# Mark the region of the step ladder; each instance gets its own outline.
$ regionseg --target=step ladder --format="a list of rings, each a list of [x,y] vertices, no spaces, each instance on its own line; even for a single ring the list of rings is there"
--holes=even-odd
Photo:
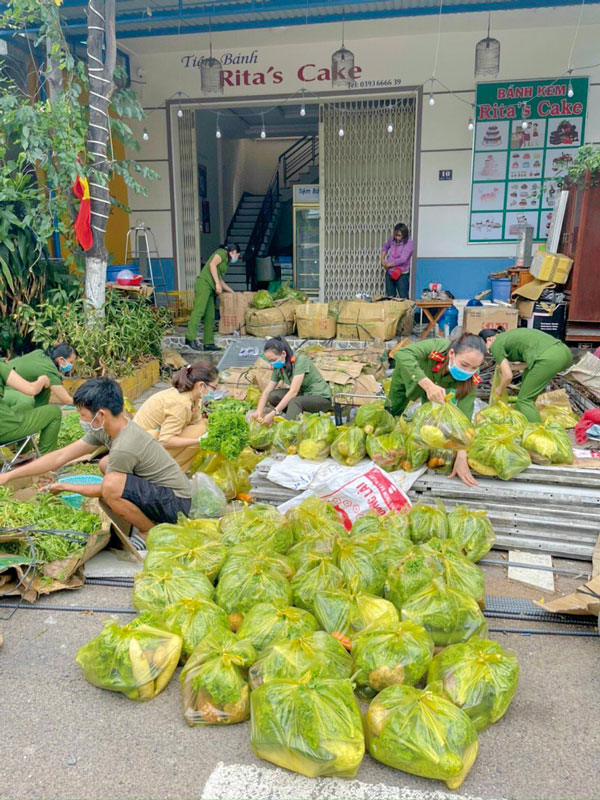
[[[138,221],[137,225],[129,228],[126,239],[125,263],[129,265],[137,264],[144,282],[153,287],[153,301],[156,306],[166,306],[169,302],[166,279],[161,258],[159,254],[155,238],[151,228]]]

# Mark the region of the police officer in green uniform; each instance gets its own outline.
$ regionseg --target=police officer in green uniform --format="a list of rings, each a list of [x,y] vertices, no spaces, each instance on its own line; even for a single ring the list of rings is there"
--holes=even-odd
[[[50,387],[50,380],[47,375],[42,375],[32,382],[27,381],[21,377],[6,363],[0,362],[0,445],[15,441],[36,433],[40,433],[39,448],[42,454],[47,453],[55,449],[61,422],[61,409],[56,405],[45,405],[37,408],[29,409],[13,408],[4,402],[4,390],[8,387],[29,396],[34,397]]]
[[[71,396],[62,384],[63,379],[71,370],[76,358],[75,350],[68,344],[62,343],[45,351],[39,349],[13,359],[7,363],[22,378],[27,381],[33,382],[43,375],[48,377],[54,395],[60,403],[70,405],[73,401]],[[47,405],[50,400],[51,392],[49,388],[42,391],[33,398],[25,395],[21,392],[8,388],[5,393],[4,401],[12,407],[20,407],[26,409]]]
[[[454,341],[438,338],[415,342],[397,351],[395,355],[395,366],[391,381],[389,395],[392,413],[396,416],[401,415],[411,401],[419,399],[443,403],[447,391],[454,392],[458,406],[468,418],[472,418],[478,380],[477,371],[483,362],[485,354],[485,347],[480,337],[472,334],[464,334]],[[451,477],[456,475],[467,485],[477,485],[467,464],[466,451],[458,451]]]
[[[568,368],[573,362],[572,355],[568,347],[556,338],[542,331],[535,329],[521,328],[507,331],[501,328],[482,330],[479,335],[500,368],[501,380],[495,391],[501,395],[511,383],[513,374],[510,362],[525,362],[527,367],[523,374],[521,385],[515,407],[525,415],[530,422],[540,422],[541,418],[535,404],[536,397],[545,391],[547,385],[557,373]]]
[[[240,255],[240,245],[232,244],[223,245],[210,256],[195,283],[195,291],[194,304],[187,329],[186,344],[190,349],[212,351],[218,350],[214,343],[215,298],[224,291],[228,293],[234,292],[225,282],[223,277],[227,271],[229,263],[236,263]],[[203,349],[196,344],[199,324],[202,319],[203,325]]]
[[[264,347],[264,357],[271,365],[273,372],[271,380],[261,395],[256,409],[251,416],[264,424],[271,425],[276,415],[284,413],[287,419],[294,420],[304,412],[325,412],[331,409],[331,394],[329,386],[314,363],[303,354],[294,355],[293,351],[287,341],[282,337],[276,337],[267,341]],[[273,410],[263,416],[267,402],[272,406]],[[276,388],[281,383],[290,388]]]

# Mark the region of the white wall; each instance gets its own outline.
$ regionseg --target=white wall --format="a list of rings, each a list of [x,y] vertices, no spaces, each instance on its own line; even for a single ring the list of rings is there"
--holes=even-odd
[[[512,256],[513,244],[489,244],[471,245],[467,243],[472,135],[466,127],[472,109],[460,99],[473,102],[475,83],[473,75],[475,44],[486,34],[487,14],[444,15],[436,76],[457,94],[453,96],[437,86],[435,107],[423,107],[421,149],[418,160],[420,175],[418,257],[485,257]],[[438,20],[432,16],[346,24],[346,45],[354,52],[356,64],[362,68],[362,80],[373,83],[390,81],[399,88],[423,85],[432,73]],[[558,77],[565,72],[580,7],[572,7],[496,12],[492,15],[492,33],[502,44],[500,80]],[[243,97],[250,103],[256,98],[270,94],[282,98],[303,89],[316,93],[311,99],[316,102],[332,89],[329,82],[301,82],[297,71],[305,63],[327,68],[333,51],[339,46],[339,26],[309,26],[278,31],[251,32],[243,39],[258,49],[258,64],[243,69],[270,74],[267,84],[226,88],[221,108],[227,108],[228,99]],[[158,105],[178,90],[202,101],[198,68],[184,66],[186,56],[207,54],[207,36],[183,36],[129,41],[128,46],[141,50],[133,64],[142,64],[148,78],[144,91],[144,105]],[[586,6],[573,55],[573,65],[597,64],[600,50],[600,5]],[[591,76],[585,142],[600,142],[600,67],[575,73]],[[224,218],[228,221],[243,188],[236,181],[228,199],[224,198]],[[437,182],[439,169],[453,169],[454,179],[450,182]],[[223,161],[226,174],[235,168],[227,164],[226,154],[232,145],[223,142]],[[276,85],[271,79],[275,72],[281,72],[283,81]],[[221,51],[218,40],[225,36],[214,37],[217,56]],[[256,153],[249,161],[256,164]]]

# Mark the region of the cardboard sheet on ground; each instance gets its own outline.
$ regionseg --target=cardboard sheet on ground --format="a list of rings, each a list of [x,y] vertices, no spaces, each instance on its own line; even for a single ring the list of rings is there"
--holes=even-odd
[[[600,615],[600,574],[586,583],[578,587],[576,591],[563,597],[553,600],[547,603],[543,602],[535,601],[538,606],[544,610],[553,613],[581,615],[591,615],[596,616]]]

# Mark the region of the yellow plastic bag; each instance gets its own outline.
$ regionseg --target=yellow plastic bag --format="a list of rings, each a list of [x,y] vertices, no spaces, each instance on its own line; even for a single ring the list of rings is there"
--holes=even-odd
[[[477,473],[486,476],[497,476],[503,480],[510,480],[531,465],[531,459],[528,453],[520,444],[521,431],[509,426],[487,423],[477,428],[474,441],[468,452],[468,464]]]
[[[531,423],[524,429],[522,439],[523,446],[530,455],[534,463],[546,465],[551,464],[572,464],[574,459],[573,449],[568,435],[563,427],[552,421],[547,421],[542,423]]]
[[[423,404],[414,415],[412,422],[412,429],[418,442],[425,447],[436,449],[465,449],[473,442],[474,430],[470,421],[466,416],[454,403],[454,393],[449,393],[443,403],[428,402]]]
[[[475,417],[475,422],[478,426],[487,423],[492,423],[500,425],[506,425],[514,427],[517,431],[522,431],[528,423],[527,417],[515,408],[502,400],[498,399],[497,401],[482,409]]]

